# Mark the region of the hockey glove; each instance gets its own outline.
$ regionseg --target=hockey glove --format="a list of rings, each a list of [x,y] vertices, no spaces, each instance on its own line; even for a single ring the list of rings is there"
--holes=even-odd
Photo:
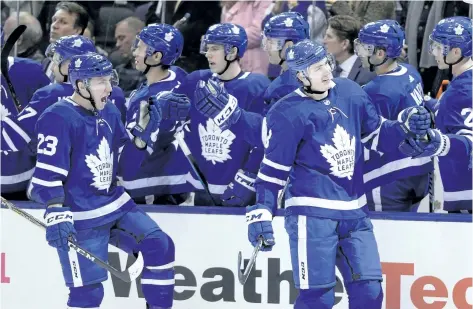
[[[153,104],[152,99],[148,99],[149,103],[145,101],[140,101],[140,106],[137,112],[136,119],[136,125],[132,128],[131,133],[135,138],[134,142],[137,147],[141,149],[145,149],[147,145],[152,148],[157,139],[157,135],[159,131],[159,126],[161,122],[162,118],[162,114],[160,106]]]
[[[198,111],[206,117],[212,119],[221,130],[225,130],[238,121],[241,115],[241,110],[238,105],[238,100],[226,91],[223,84],[213,80],[209,80],[207,82],[200,80],[195,91],[195,106]]]
[[[422,139],[409,139],[400,144],[399,150],[405,154],[414,158],[423,157],[441,156],[445,156],[449,152],[450,148],[450,140],[448,136],[443,134],[438,130],[432,129],[428,129],[427,134],[428,140]]]
[[[272,215],[268,208],[260,204],[252,206],[248,206],[246,209],[246,221],[248,225],[248,238],[252,245],[255,246],[257,245],[260,237],[264,238],[263,239],[263,245],[261,249],[263,251],[271,251],[273,246],[275,245],[274,234],[272,224]]]
[[[408,138],[424,138],[428,129],[431,127],[431,115],[429,111],[425,108],[421,106],[416,107],[411,107],[407,108],[400,112],[398,116],[398,120],[401,124],[401,128]]]
[[[241,170],[239,170],[235,176],[234,181],[231,183],[229,185],[221,197],[223,206],[247,206],[255,203],[255,199],[256,195],[254,187],[254,183],[256,178],[256,174]]]
[[[153,104],[161,107],[162,115],[162,120],[181,121],[185,121],[189,113],[191,105],[189,98],[185,95],[172,92],[168,91],[163,91],[154,96],[151,97]]]
[[[75,238],[76,234],[76,231],[73,225],[73,216],[71,211],[69,207],[59,207],[51,206],[46,209],[44,217],[46,222],[46,239],[49,245],[60,250],[65,251],[69,251],[68,241],[69,237]]]

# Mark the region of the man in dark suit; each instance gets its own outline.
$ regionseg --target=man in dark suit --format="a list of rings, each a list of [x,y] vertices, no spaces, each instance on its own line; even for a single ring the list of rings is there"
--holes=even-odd
[[[201,38],[205,33],[208,28],[212,25],[220,22],[221,9],[219,1],[168,1],[160,0],[154,2],[150,7],[146,19],[146,24],[157,23],[162,22],[173,25],[181,19],[186,13],[190,13],[190,18],[184,23],[175,25],[183,35],[185,44],[183,49],[182,56],[175,64],[188,72],[196,70],[208,68],[208,62],[204,56],[200,54],[200,44]]]
[[[361,85],[365,84],[372,80],[376,75],[375,73],[363,68],[361,61],[354,53],[353,41],[358,37],[358,33],[361,27],[360,23],[356,18],[345,15],[338,15],[328,19],[328,27],[324,39],[324,44],[329,52],[334,55],[337,64],[333,73],[334,77],[342,77],[351,79]]]

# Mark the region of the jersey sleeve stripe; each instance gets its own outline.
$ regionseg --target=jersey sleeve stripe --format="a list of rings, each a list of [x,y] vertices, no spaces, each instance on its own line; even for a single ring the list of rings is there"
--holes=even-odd
[[[365,183],[366,183],[374,179],[393,172],[403,169],[416,166],[420,166],[425,164],[429,164],[431,161],[431,157],[414,158],[409,157],[401,159],[394,161],[392,161],[386,164],[363,175],[363,179]]]
[[[18,151],[18,150],[11,139],[10,138],[6,131],[3,128],[2,130],[2,135],[3,139],[6,143],[10,150],[14,151]]]
[[[20,136],[28,143],[32,140],[31,139],[27,133],[19,126],[13,121],[7,117],[6,118],[2,120],[7,124]]]
[[[55,181],[47,181],[34,177],[33,177],[31,181],[33,183],[46,187],[56,187],[61,186],[62,188],[63,184],[62,181],[59,180]]]
[[[29,180],[32,176],[34,172],[35,168],[33,166],[33,168],[20,174],[13,175],[9,176],[6,176],[2,175],[0,179],[2,185],[14,184]]]
[[[375,130],[365,137],[361,139],[361,142],[364,143],[368,142],[371,139],[377,135],[379,135],[382,125],[386,119],[380,116],[380,122],[378,126]]]
[[[264,174],[260,171],[256,177],[264,181],[276,184],[281,186],[285,186],[286,182],[286,181],[274,177],[270,177]]]
[[[46,170],[51,171],[56,173],[61,174],[67,177],[68,173],[68,171],[64,169],[48,164],[40,162],[36,162],[36,167]]]
[[[265,157],[263,159],[262,163],[267,165],[271,167],[279,170],[288,172],[291,170],[291,166],[287,166],[274,162]]]

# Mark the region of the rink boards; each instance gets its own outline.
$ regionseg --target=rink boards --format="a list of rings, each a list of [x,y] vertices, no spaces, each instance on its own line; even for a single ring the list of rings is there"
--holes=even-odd
[[[237,251],[243,251],[243,256],[248,258],[252,250],[247,240],[246,226],[243,209],[198,207],[177,207],[147,206],[148,213],[176,242],[176,281],[174,309],[250,309],[291,308],[297,293],[292,286],[292,276],[289,253],[288,239],[284,229],[284,217],[278,215],[274,221],[276,244],[272,252],[259,254],[253,275],[243,288],[237,281]],[[471,216],[435,214],[402,214],[386,215],[374,214],[372,218],[383,264],[385,297],[384,309],[437,308],[472,308],[473,300],[472,276],[473,244]],[[64,309],[68,291],[64,286],[56,252],[46,244],[43,231],[10,211],[3,208],[0,212],[0,267],[0,309]],[[105,298],[100,309],[136,309],[145,308],[138,283],[127,284],[111,277],[105,284]],[[109,260],[112,265],[123,268],[132,258],[110,246]],[[343,286],[340,282],[336,287],[337,305],[333,308],[340,309],[348,308],[347,297]],[[41,219],[43,210],[29,209],[30,213]],[[17,203],[25,208],[34,208],[33,203]],[[436,301],[436,306],[427,307]]]

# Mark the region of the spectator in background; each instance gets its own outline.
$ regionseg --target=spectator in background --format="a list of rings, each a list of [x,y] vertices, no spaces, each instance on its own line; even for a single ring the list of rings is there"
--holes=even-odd
[[[153,2],[148,11],[146,22],[147,25],[153,23],[165,23],[173,25],[178,21],[183,18],[187,12],[191,15],[184,24],[174,26],[182,33],[184,39],[184,45],[182,55],[175,64],[188,72],[208,68],[208,62],[204,55],[200,55],[200,49],[201,39],[211,25],[220,23],[221,9],[219,1],[168,1],[161,0]]]
[[[89,21],[87,27],[82,35],[92,40],[93,41],[96,48],[97,52],[98,53],[106,57],[108,57],[108,53],[102,48],[96,45],[95,44],[95,27],[93,22],[91,21]]]
[[[82,35],[87,27],[89,19],[89,16],[85,8],[78,4],[73,2],[61,2],[56,5],[54,14],[51,21],[50,32],[50,43],[54,42],[61,37],[76,34]],[[52,64],[50,59],[46,58],[42,63],[43,69],[48,77],[52,80],[54,80],[52,70]]]
[[[241,25],[245,30],[248,37],[248,45],[244,57],[240,60],[241,68],[245,71],[267,75],[268,72],[269,60],[266,53],[261,47],[261,34],[262,30],[261,23],[266,14],[266,10],[270,6],[271,2],[259,0],[255,0],[251,1],[221,1],[222,10],[221,23],[231,23]]]
[[[342,15],[348,15],[352,16],[356,18],[360,21],[362,26],[368,23],[384,19],[389,19],[396,20],[396,5],[395,1],[333,1],[329,12],[331,16]]]
[[[354,17],[346,15],[338,15],[328,19],[328,27],[324,39],[324,44],[330,54],[331,53],[335,57],[336,63],[336,67],[332,77],[339,77],[348,78],[356,82],[360,85],[364,85],[373,79],[377,75],[362,67],[362,62],[354,53],[354,40],[358,37],[358,33],[361,27],[360,22]]]
[[[6,20],[4,25],[5,37],[9,36],[17,26],[18,24],[27,26],[27,28],[17,42],[17,57],[28,58],[34,60],[41,63],[45,57],[38,47],[38,43],[41,41],[43,33],[39,22],[34,16],[27,12],[19,12],[19,24],[17,18],[17,14],[10,15]]]
[[[144,22],[136,17],[128,17],[116,24],[115,32],[116,46],[116,50],[110,54],[110,58],[119,76],[119,86],[124,92],[126,97],[144,81],[145,77],[140,72],[135,69],[135,64],[134,59],[132,56],[131,49],[137,35],[145,26]]]

